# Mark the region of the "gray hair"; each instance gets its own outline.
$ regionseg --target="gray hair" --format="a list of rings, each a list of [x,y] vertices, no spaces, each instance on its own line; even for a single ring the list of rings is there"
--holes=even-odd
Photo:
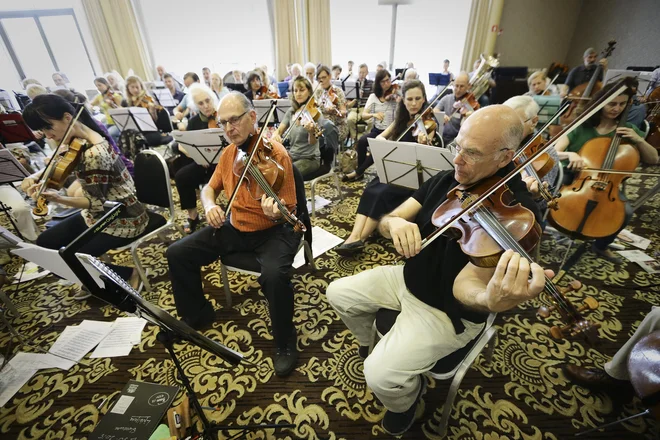
[[[37,96],[47,94],[49,93],[47,89],[40,84],[29,84],[26,89],[26,93],[28,97],[32,100],[33,99]]]
[[[583,58],[585,58],[592,54],[593,54],[597,53],[595,49],[593,47],[589,47],[591,48],[586,49],[584,53],[583,54]]]
[[[301,71],[301,75],[305,75],[308,68],[313,68],[314,70],[314,75],[316,75],[316,71],[317,71],[316,67],[313,63],[309,62],[304,65],[304,69],[305,70]]]
[[[499,141],[501,148],[507,148],[505,149],[516,151],[519,147],[522,141],[524,132],[524,127],[522,122],[519,118],[515,118],[518,120],[510,121],[513,123],[507,124],[506,123]]]
[[[538,104],[532,97],[528,96],[513,96],[502,104],[516,110],[522,109],[526,119],[531,119],[538,115],[540,108]]]
[[[193,97],[193,93],[203,93],[209,96],[212,100],[214,109],[218,109],[219,102],[217,97],[213,91],[209,87],[204,84],[198,83],[193,83],[188,89],[188,94],[187,92],[188,100],[188,107],[190,107],[192,111],[198,111],[197,106]]]
[[[294,68],[298,69],[299,75],[304,75],[304,71],[302,65],[298,63],[293,63],[291,67],[291,69],[292,73]]]
[[[404,80],[416,79],[419,79],[419,76],[417,72],[414,68],[409,68],[405,71]]]

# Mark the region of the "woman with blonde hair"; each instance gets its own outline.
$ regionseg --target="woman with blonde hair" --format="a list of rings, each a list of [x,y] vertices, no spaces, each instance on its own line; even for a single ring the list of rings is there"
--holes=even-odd
[[[221,76],[217,73],[211,73],[211,88],[219,102],[225,95],[229,94],[229,88],[225,87]]]

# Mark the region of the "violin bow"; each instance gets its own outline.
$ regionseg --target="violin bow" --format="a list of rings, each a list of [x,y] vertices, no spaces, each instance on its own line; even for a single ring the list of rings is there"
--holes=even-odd
[[[541,95],[543,95],[547,92],[557,79],[559,77],[559,73],[557,73],[554,77],[550,84],[546,87]]]
[[[614,89],[610,92],[591,104],[584,112],[563,130],[547,142],[545,146],[541,148],[531,155],[523,162],[512,170],[495,185],[483,193],[459,212],[448,222],[434,231],[422,241],[421,249],[425,248],[452,226],[452,224],[496,192],[499,188],[507,183],[524,168],[531,163],[538,157],[549,150],[561,137],[570,133],[603,108],[608,103],[624,92],[628,88],[622,79]]]
[[[249,171],[249,167],[256,153],[259,144],[263,138],[268,124],[266,122],[262,127],[259,133],[258,138],[245,164],[244,169],[240,176],[237,184],[228,202],[227,207],[225,214],[225,217],[228,218],[233,204],[237,195],[239,189],[246,176]],[[270,120],[276,107],[276,102],[274,99],[271,103],[271,106],[267,116],[266,121]]]
[[[58,149],[62,146],[64,142],[69,136],[75,124],[84,110],[84,105],[78,104],[79,108],[78,112],[74,118],[69,124],[66,131],[64,136],[59,143],[53,154],[49,160],[45,168],[43,173],[36,179],[35,183],[39,183],[43,179],[42,186],[39,188],[38,195],[39,198],[45,189],[48,180],[51,174],[54,167],[52,166],[55,158],[58,154]]]
[[[453,84],[453,80],[448,83],[443,90],[428,104],[427,108],[420,112],[413,121],[396,140],[398,143],[403,137],[423,116],[426,112],[433,108],[436,102],[440,99],[445,96],[446,92],[449,91],[449,87]]]

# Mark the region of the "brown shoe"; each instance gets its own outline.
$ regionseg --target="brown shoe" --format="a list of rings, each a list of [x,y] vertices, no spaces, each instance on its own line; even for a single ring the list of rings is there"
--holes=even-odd
[[[615,379],[607,374],[606,370],[595,368],[590,368],[569,364],[565,364],[563,367],[564,374],[570,381],[576,384],[592,390],[603,391],[616,391],[625,388],[632,388],[629,381]]]

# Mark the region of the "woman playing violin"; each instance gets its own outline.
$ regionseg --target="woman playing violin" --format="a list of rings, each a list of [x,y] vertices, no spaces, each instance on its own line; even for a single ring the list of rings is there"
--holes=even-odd
[[[120,132],[109,114],[109,110],[120,107],[123,98],[121,94],[113,91],[108,81],[103,77],[98,77],[93,81],[100,94],[95,97],[91,102],[91,106],[98,106],[104,113],[109,133],[116,142],[119,138]]]
[[[222,78],[219,74],[215,72],[211,74],[211,86],[212,90],[216,97],[218,102],[226,95],[230,92],[228,88],[224,85]]]
[[[378,177],[375,177],[365,188],[360,200],[354,225],[351,234],[341,246],[336,249],[341,255],[351,255],[362,250],[364,246],[364,242],[375,229],[380,218],[385,214],[391,211],[409,197],[413,191],[409,189],[381,183]],[[419,80],[412,80],[404,83],[403,88],[403,97],[398,105],[395,119],[377,138],[382,139],[397,140],[405,131],[405,135],[400,140],[404,142],[415,142],[427,144],[440,140],[436,132],[424,133],[417,133],[410,125],[420,113],[428,108],[424,85]]]
[[[560,96],[560,91],[557,85],[553,84],[549,86],[549,81],[544,70],[543,70],[532,73],[527,80],[529,91],[525,95],[529,96],[546,95],[546,96],[553,95]]]
[[[222,100],[218,111],[219,125],[225,128],[227,136],[232,143],[224,151],[210,181],[202,190],[201,197],[209,225],[173,244],[166,250],[174,297],[179,317],[196,329],[208,328],[217,318],[212,304],[205,298],[202,288],[201,268],[230,253],[253,252],[260,266],[259,282],[269,305],[269,311],[276,348],[273,364],[276,375],[283,376],[290,374],[294,368],[298,357],[295,328],[293,324],[294,301],[290,270],[301,239],[301,234],[297,233],[289,223],[282,221],[282,214],[272,198],[264,196],[256,200],[244,182],[238,189],[228,217],[216,201],[217,197],[223,189],[229,199],[237,186],[239,178],[235,165],[240,150],[247,154],[254,146],[256,133],[257,115],[250,101],[242,93],[232,92]],[[278,195],[290,211],[294,212],[297,204],[295,183],[291,159],[282,145],[271,140],[272,151],[270,155],[283,169],[284,175]]]
[[[62,144],[65,152],[74,142],[82,145],[79,161],[74,170],[75,175],[82,188],[82,196],[63,196],[55,190],[47,189],[41,195],[48,200],[83,210],[79,213],[71,216],[41,233],[37,240],[37,245],[52,249],[57,249],[68,244],[104,215],[104,201],[122,202],[126,207],[125,214],[111,223],[106,229],[81,248],[80,252],[100,256],[109,250],[125,246],[133,241],[144,232],[149,220],[144,207],[137,199],[134,183],[120,156],[110,146],[109,139],[100,129],[92,117],[86,110],[82,110],[79,120],[74,124],[68,138],[63,139],[77,112],[71,104],[61,97],[51,94],[39,96],[24,110],[23,117],[27,124],[34,130],[42,130],[47,138]],[[25,179],[21,186],[30,196],[35,196],[41,184],[35,181],[40,172]],[[136,287],[138,280],[137,271],[124,267],[116,267],[115,271]]]
[[[658,162],[658,151],[644,140],[644,134],[634,125],[626,122],[624,127],[618,127],[620,117],[624,111],[629,97],[633,95],[632,89],[628,88],[625,92],[612,100],[602,110],[566,136],[559,139],[555,147],[563,165],[567,170],[564,180],[565,185],[570,183],[578,171],[585,167],[585,163],[579,152],[588,141],[598,137],[614,137],[615,133],[623,136],[623,142],[631,145],[638,150],[642,163],[654,164]],[[606,247],[616,238],[618,232],[609,237],[598,239],[594,242],[593,248],[594,252],[613,262],[620,262],[619,258]],[[610,91],[615,83],[606,86],[594,95],[593,99],[597,100]],[[632,214],[629,204],[626,202],[626,217],[622,229],[627,224]]]
[[[294,164],[304,176],[314,173],[320,166],[320,153],[319,142],[317,137],[319,124],[303,115],[302,120],[291,121],[294,116],[307,102],[311,96],[313,91],[311,83],[304,77],[298,77],[293,82],[293,92],[292,107],[286,113],[282,122],[271,138],[277,142],[281,142],[281,137],[288,128],[293,124],[289,136],[290,143],[289,152]]]
[[[366,169],[373,165],[373,159],[368,150],[368,139],[377,137],[380,134],[393,122],[398,100],[401,96],[397,93],[391,93],[392,85],[390,73],[385,69],[381,69],[376,75],[373,85],[373,93],[370,94],[361,115],[362,119],[368,121],[373,118],[373,125],[371,131],[363,136],[359,139],[356,147],[358,155],[358,168],[354,171],[345,175],[342,179],[344,181],[353,181],[361,179]]]
[[[247,80],[247,87],[248,91],[245,92],[245,96],[252,101],[256,99],[260,99],[262,92],[262,82],[261,75],[256,71],[252,71],[248,73]]]
[[[169,114],[164,108],[155,101],[153,97],[148,94],[141,79],[136,76],[130,76],[126,78],[126,91],[125,98],[121,105],[124,107],[139,107],[146,108],[149,112],[157,127],[162,132],[168,132],[172,130]],[[164,134],[155,132],[145,133],[145,136],[150,144],[159,141]]]
[[[332,84],[332,80],[330,68],[326,65],[322,65],[317,69],[316,76],[319,86],[316,92],[316,102],[319,103],[320,108],[325,118],[333,122],[339,133],[339,143],[343,145],[348,135],[346,100],[343,90],[339,87]]]

